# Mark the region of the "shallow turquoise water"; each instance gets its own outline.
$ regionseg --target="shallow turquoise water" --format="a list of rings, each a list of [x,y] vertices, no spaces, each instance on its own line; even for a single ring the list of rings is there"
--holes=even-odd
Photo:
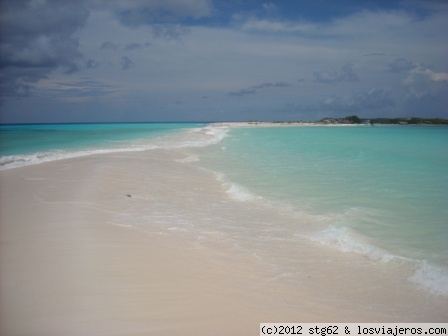
[[[159,221],[136,215],[126,217],[127,224],[153,227],[158,222],[202,236],[209,231],[231,240],[233,244],[256,254],[268,244],[278,255],[273,260],[279,265],[295,253],[295,245],[305,238],[348,252],[360,253],[378,261],[401,260],[415,266],[411,280],[436,293],[448,296],[448,127],[395,127],[391,126],[369,127],[299,127],[231,128],[200,124],[156,124],[17,125],[0,127],[0,169],[9,169],[22,166],[73,157],[127,151],[141,151],[159,148],[174,149],[186,155],[180,162],[197,166],[199,175],[205,172],[212,173],[230,198],[252,211],[267,211],[270,219],[259,223],[246,218],[239,218],[230,211],[231,223],[226,218],[212,215],[215,204],[196,204],[197,208],[178,212],[168,203]]]
[[[114,151],[134,150],[143,150],[155,147],[153,141],[162,137],[166,137],[181,131],[204,126],[204,124],[192,123],[100,123],[96,124],[48,124],[26,125],[0,125],[0,167],[9,168],[77,156]]]
[[[196,127],[201,124],[169,123],[99,123],[97,124],[47,124],[25,125],[4,125],[0,126],[0,156],[24,154],[54,150],[81,149],[85,149],[89,147],[104,147],[115,143],[128,141],[142,138],[149,139],[172,132],[187,128]]]
[[[325,243],[338,245],[347,250],[363,250],[363,244],[376,246],[385,255],[428,261],[444,267],[448,265],[448,128],[444,127],[297,127],[232,129],[216,151],[208,153],[203,159],[205,165],[224,174],[227,179],[266,199],[290,206],[300,212],[328,217],[332,222],[329,227],[319,229],[314,238]],[[355,232],[363,241],[354,242],[349,232]]]

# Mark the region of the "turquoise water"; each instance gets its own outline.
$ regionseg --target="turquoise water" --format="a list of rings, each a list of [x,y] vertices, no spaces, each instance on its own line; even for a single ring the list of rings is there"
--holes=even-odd
[[[250,246],[261,251],[268,241],[276,246],[273,251],[283,251],[286,259],[294,252],[294,245],[304,238],[349,253],[360,253],[375,260],[384,261],[396,260],[417,265],[411,280],[434,292],[448,296],[448,127],[403,126],[353,127],[289,127],[229,128],[225,126],[198,124],[149,124],[16,125],[0,127],[0,169],[9,169],[22,166],[73,157],[125,151],[140,151],[158,148],[174,149],[186,155],[182,162],[212,173],[232,199],[255,211],[268,211],[271,219],[261,223],[252,222],[245,218],[232,218],[232,224],[221,225],[227,218],[211,216],[214,204],[198,204],[199,210],[192,209],[192,213],[202,217],[186,219],[180,214],[176,220],[180,230],[196,232],[201,236],[204,230],[220,232],[239,246]],[[171,217],[161,219],[162,223],[170,223],[175,209],[169,208],[165,210]]]
[[[203,126],[203,124],[191,123],[106,123],[102,124],[48,124],[26,125],[0,125],[0,167],[8,168],[37,163],[70,157],[111,151],[128,150],[142,150],[151,148],[155,145],[151,141],[180,131]]]
[[[204,165],[223,174],[227,180],[243,188],[243,193],[257,195],[264,199],[302,214],[317,218],[326,218],[325,225],[320,221],[310,221],[311,231],[309,238],[345,251],[362,253],[376,259],[387,260],[396,259],[417,261],[421,267],[416,277],[426,277],[432,286],[446,292],[448,286],[448,127],[395,127],[391,126],[367,127],[289,127],[267,128],[232,128],[218,148],[201,158]]]

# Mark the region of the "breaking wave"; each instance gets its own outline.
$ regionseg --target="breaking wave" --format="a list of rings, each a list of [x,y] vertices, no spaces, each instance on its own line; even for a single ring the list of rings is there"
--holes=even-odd
[[[0,170],[10,169],[25,166],[37,164],[64,159],[103,154],[125,152],[134,152],[158,149],[169,149],[195,147],[203,147],[219,143],[226,137],[228,129],[225,127],[205,126],[205,127],[179,131],[178,133],[158,137],[149,140],[143,138],[124,141],[112,141],[105,139],[103,143],[94,148],[61,149],[44,151],[25,154],[9,155],[0,157]]]
[[[415,269],[414,273],[410,276],[408,280],[418,285],[424,289],[434,294],[448,297],[448,270],[444,267],[432,265],[427,262],[403,257],[395,255],[368,242],[358,234],[346,227],[340,227],[332,225],[323,230],[317,232],[308,237],[312,240],[337,249],[343,252],[348,252],[357,253],[365,256],[372,260],[384,262],[398,261],[413,265]]]

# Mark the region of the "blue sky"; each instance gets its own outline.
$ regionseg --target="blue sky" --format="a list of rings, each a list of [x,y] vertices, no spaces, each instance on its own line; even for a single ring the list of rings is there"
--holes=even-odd
[[[266,1],[236,0],[1,0],[0,35],[0,123],[70,122],[177,121],[274,120],[316,120],[325,117],[341,117],[355,114],[361,117],[396,117],[411,116],[448,118],[448,1],[300,0]]]

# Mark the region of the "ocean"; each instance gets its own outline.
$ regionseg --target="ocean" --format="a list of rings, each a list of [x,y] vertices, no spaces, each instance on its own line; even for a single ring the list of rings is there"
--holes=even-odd
[[[167,136],[180,130],[203,126],[205,124],[195,123],[96,123],[92,124],[39,124],[17,125],[0,125],[0,169],[5,169],[79,156],[125,151],[139,151],[156,148],[161,145],[156,141],[164,140]],[[161,146],[177,146],[176,142],[170,145],[169,140]],[[186,143],[181,145],[192,145]]]
[[[188,232],[204,242],[216,237],[230,246],[275,266],[281,276],[294,276],[293,263],[289,262],[297,253],[297,246],[304,240],[345,253],[355,253],[380,263],[394,262],[408,265],[413,271],[407,280],[437,295],[448,296],[448,127],[424,126],[377,126],[337,127],[315,126],[279,127],[231,127],[220,125],[195,123],[177,124],[148,124],[17,125],[0,127],[0,169],[8,169],[72,157],[128,151],[148,151],[159,148],[172,149],[186,154],[179,162],[213,176],[230,201],[222,208],[222,204],[213,203],[196,205],[186,202],[185,209],[158,209],[157,219],[149,214],[153,209],[148,208],[148,216],[133,216],[131,208],[122,218],[128,225],[174,232]],[[238,215],[237,209],[244,208],[244,217]]]
[[[201,159],[203,164],[220,173],[220,178],[230,185],[228,190],[236,199],[261,201],[297,214],[297,221],[285,221],[285,236],[298,235],[345,252],[362,254],[371,259],[386,262],[392,261],[415,264],[415,272],[409,280],[415,282],[436,293],[448,296],[448,127],[419,126],[411,127],[390,126],[328,127],[313,127],[233,128],[220,144],[220,148],[210,152]]]

